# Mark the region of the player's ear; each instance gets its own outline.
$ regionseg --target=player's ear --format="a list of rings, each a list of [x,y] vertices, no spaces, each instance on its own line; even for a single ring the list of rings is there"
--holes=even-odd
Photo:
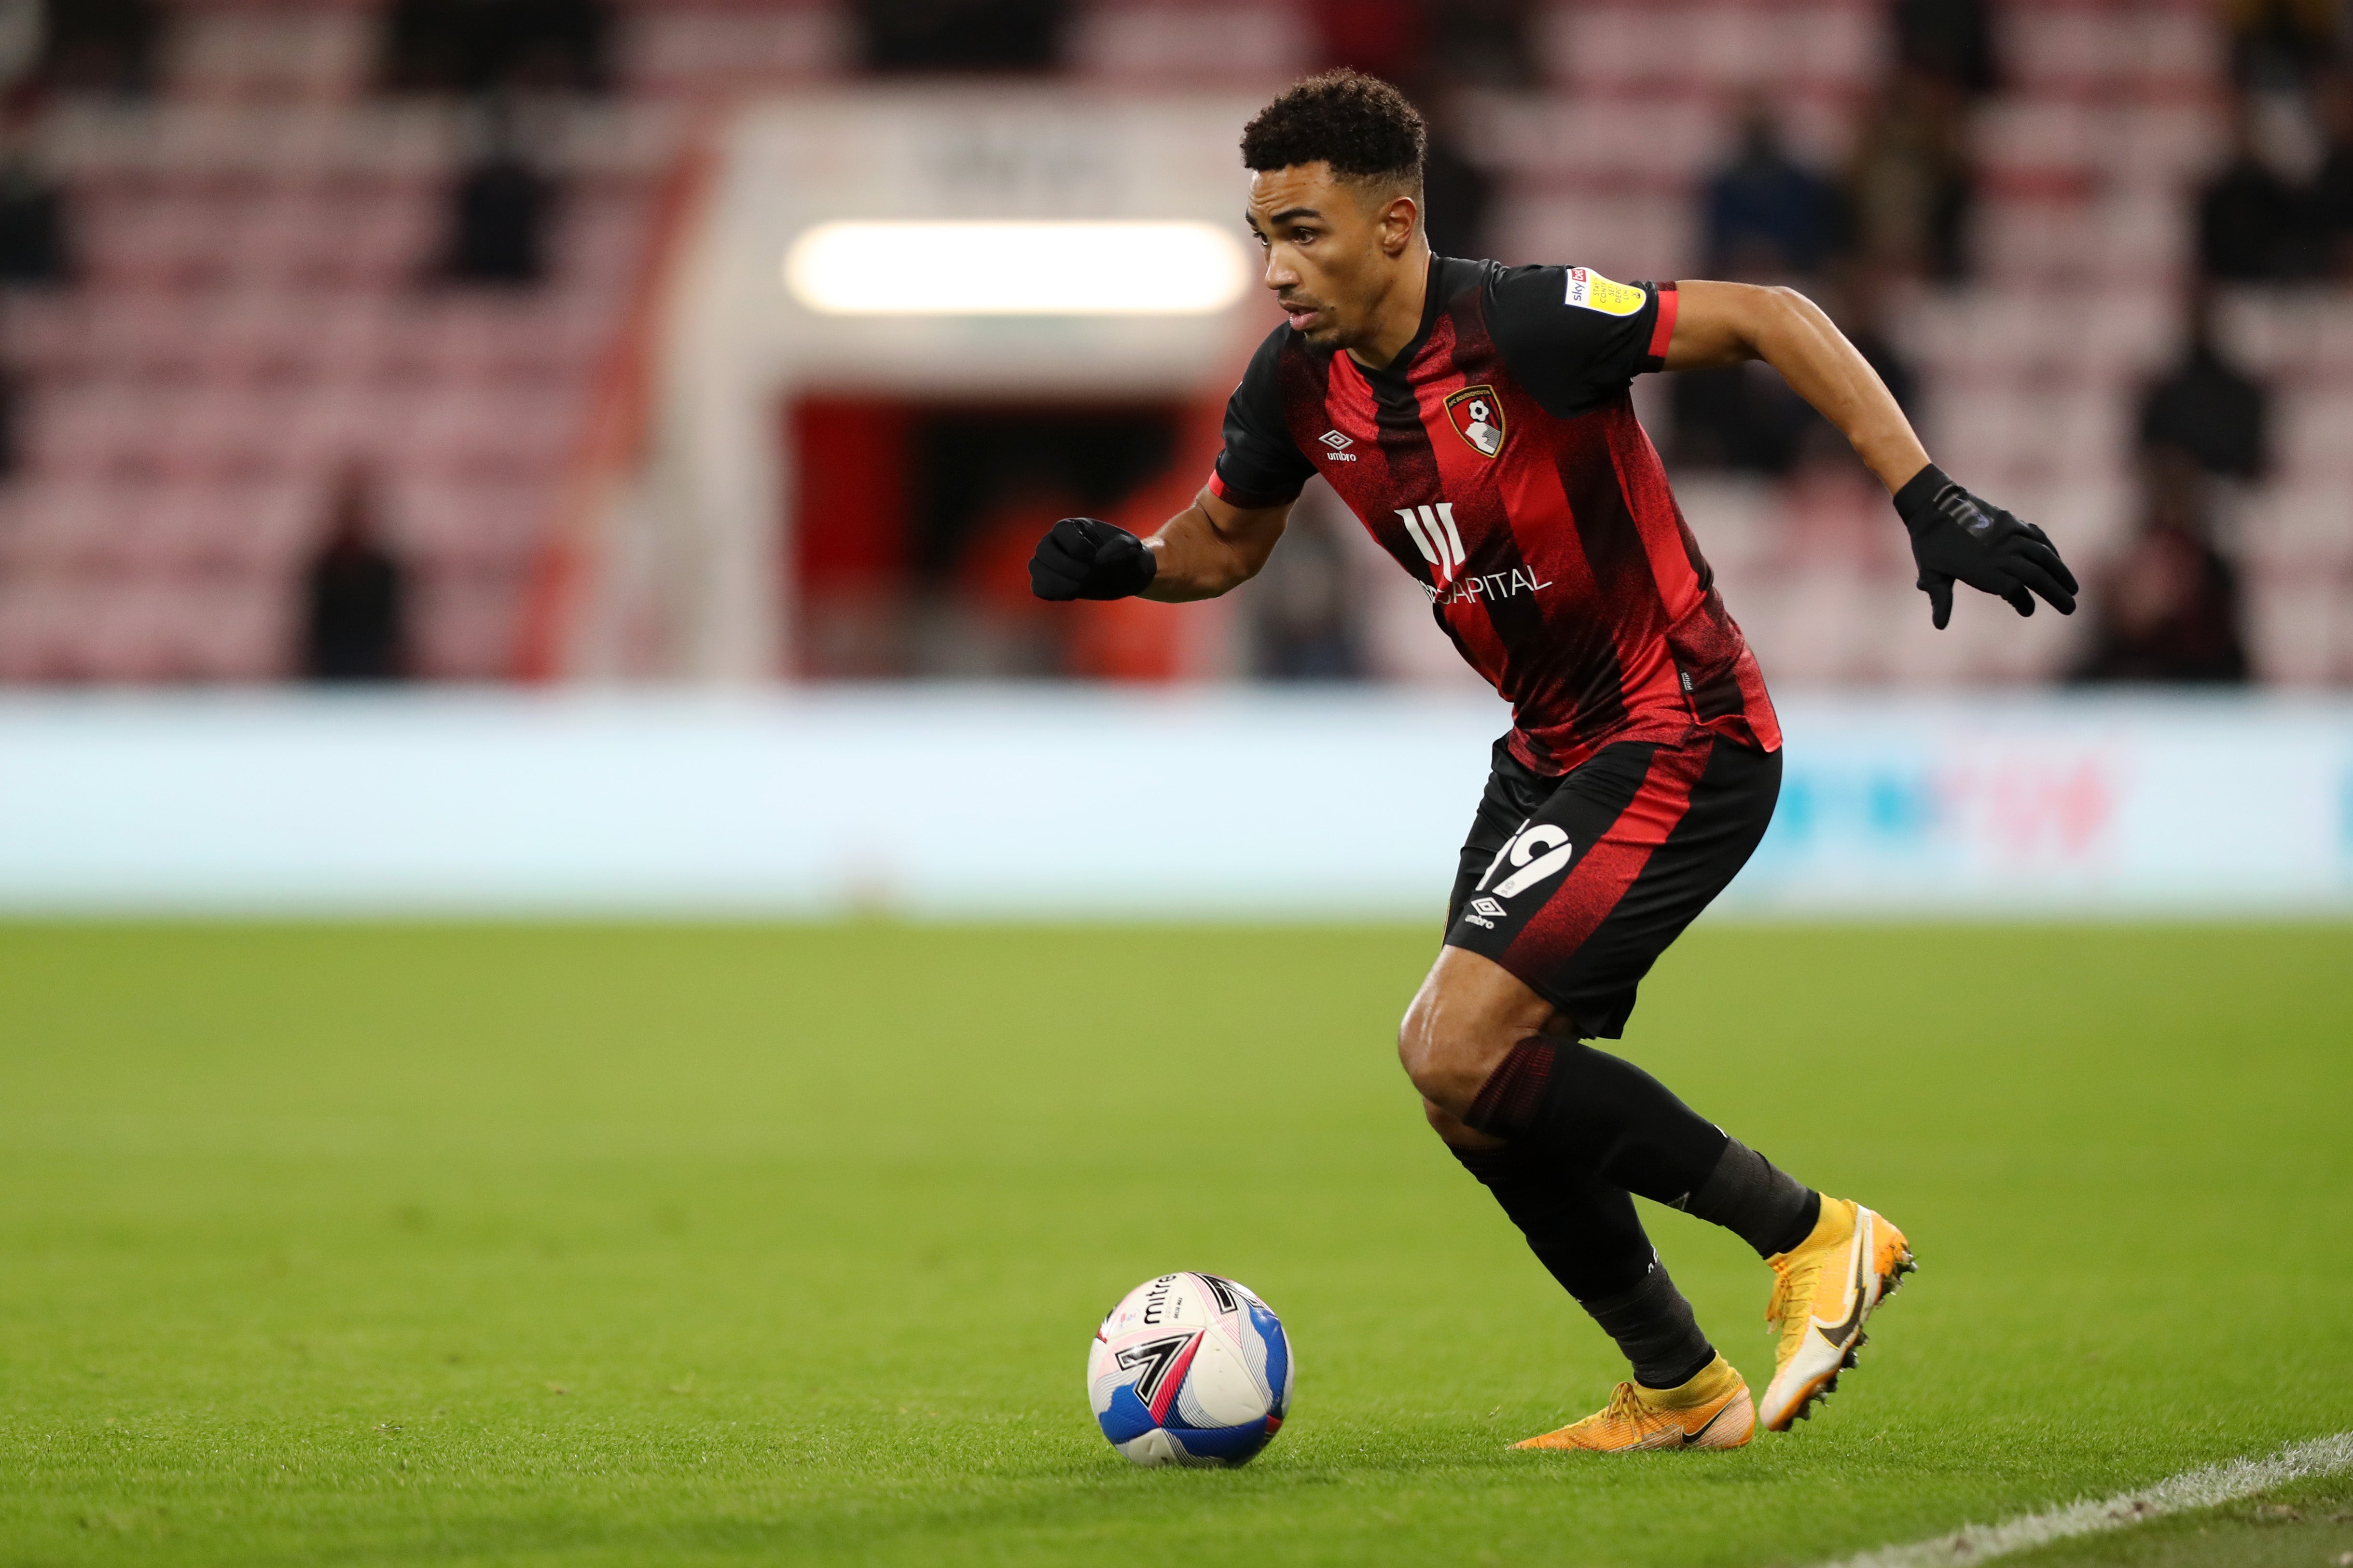
[[[1418,200],[1410,195],[1399,195],[1391,199],[1379,214],[1378,226],[1379,240],[1385,254],[1393,258],[1402,256],[1411,241],[1419,216]]]

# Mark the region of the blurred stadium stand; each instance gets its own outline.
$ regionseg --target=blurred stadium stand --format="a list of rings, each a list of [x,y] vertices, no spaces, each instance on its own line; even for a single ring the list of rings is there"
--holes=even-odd
[[[172,5],[160,21],[150,93],[60,92],[38,117],[28,155],[64,188],[71,275],[56,285],[13,289],[0,313],[0,348],[24,388],[14,479],[0,494],[0,678],[16,681],[254,681],[293,673],[302,568],[330,526],[334,475],[359,460],[384,476],[389,540],[415,581],[414,669],[432,679],[487,679],[511,673],[520,594],[562,467],[578,438],[586,392],[641,261],[649,195],[678,146],[676,110],[651,91],[612,100],[535,95],[512,107],[520,138],[559,195],[542,284],[502,288],[446,274],[457,184],[494,118],[481,104],[443,96],[372,94],[384,20],[373,7],[349,5]]]
[[[416,42],[447,6],[349,0],[124,0],[89,10],[54,4],[47,91],[25,86],[0,153],[59,191],[62,279],[9,286],[0,315],[15,460],[0,494],[0,681],[257,681],[295,672],[301,580],[330,524],[336,476],[360,461],[382,476],[386,542],[411,574],[413,670],[439,679],[498,679],[522,670],[533,577],[586,455],[610,442],[609,384],[642,342],[665,183],[682,179],[700,114],[746,95],[804,95],[906,60],[882,48],[892,5],[687,0],[548,6],[546,48],[512,41],[438,55]],[[1442,129],[1493,188],[1482,225],[1502,260],[1580,260],[1621,277],[1669,278],[1698,270],[1704,191],[1746,114],[1767,111],[1801,160],[1841,179],[1935,91],[1950,91],[1969,204],[1951,267],[1905,257],[1827,298],[1882,297],[1876,323],[1917,374],[1920,423],[1946,467],[2053,531],[2093,581],[2130,550],[2145,511],[2136,417],[2146,387],[2179,363],[2197,272],[2200,192],[2232,152],[2236,98],[2309,166],[2324,151],[2326,90],[2233,35],[2210,0],[2001,0],[1976,59],[1963,6],[1876,0],[1588,0],[1421,6],[1103,0],[1064,6],[1058,71],[1086,91],[1254,95],[1360,47],[1406,50]],[[1973,605],[1943,637],[1930,631],[1885,500],[1849,462],[1800,460],[1778,478],[1682,466],[1683,504],[1771,678],[1788,683],[2050,681],[2083,662],[2094,616],[2016,622]],[[2206,527],[2238,567],[2256,675],[2293,685],[2353,684],[2353,294],[2330,278],[2226,285],[2212,307],[2217,350],[2271,392],[2270,464],[2262,480],[2220,479]],[[1317,550],[1361,590],[1353,626],[1295,582],[1252,585],[1234,633],[1261,673],[1417,678],[1446,652],[1353,531],[1316,526]],[[455,186],[490,153],[497,123],[552,195],[543,280],[503,285],[446,277]],[[1645,416],[1671,441],[1668,399],[1646,384]]]

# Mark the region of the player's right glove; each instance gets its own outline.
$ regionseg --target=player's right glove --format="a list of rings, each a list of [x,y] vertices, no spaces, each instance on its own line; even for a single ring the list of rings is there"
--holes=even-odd
[[[1930,596],[1935,627],[1944,629],[1949,623],[1956,580],[2006,600],[2023,616],[2031,615],[2038,595],[2063,614],[2073,613],[2078,584],[2042,530],[1977,498],[1931,463],[1894,493],[1894,503],[1908,531],[1918,569],[1916,586]]]
[[[1156,575],[1157,559],[1136,535],[1105,521],[1089,518],[1066,518],[1056,522],[1038,545],[1029,565],[1033,595],[1043,600],[1062,601],[1076,598],[1112,600],[1140,594]]]

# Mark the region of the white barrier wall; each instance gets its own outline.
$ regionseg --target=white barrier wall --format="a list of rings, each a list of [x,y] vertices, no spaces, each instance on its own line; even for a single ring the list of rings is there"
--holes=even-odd
[[[926,916],[1437,917],[1503,716],[1493,702],[1391,692],[1034,690],[932,687],[748,697],[477,694],[19,697],[0,701],[0,909],[18,912],[828,913],[881,910]],[[1790,762],[1775,829],[1723,907],[1744,912],[2042,914],[2353,913],[2353,700],[1789,698],[1782,703]]]

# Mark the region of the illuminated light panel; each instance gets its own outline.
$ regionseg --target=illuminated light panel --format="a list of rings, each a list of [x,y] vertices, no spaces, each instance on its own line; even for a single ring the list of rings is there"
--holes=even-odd
[[[1218,226],[1192,221],[843,221],[815,226],[795,240],[784,262],[784,283],[796,299],[814,311],[835,315],[1204,315],[1222,311],[1240,299],[1251,281],[1249,260],[1239,239]]]

